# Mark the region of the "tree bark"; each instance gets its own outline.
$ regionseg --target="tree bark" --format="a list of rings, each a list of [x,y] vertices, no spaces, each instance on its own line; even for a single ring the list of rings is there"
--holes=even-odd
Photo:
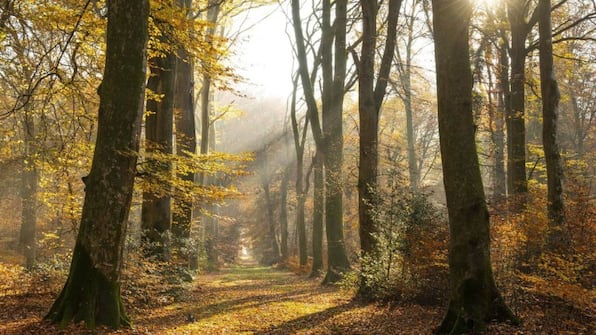
[[[171,256],[171,232],[172,220],[170,188],[168,179],[172,173],[172,162],[154,158],[154,153],[173,154],[173,124],[176,75],[176,56],[169,52],[164,58],[157,57],[151,60],[151,75],[146,86],[156,94],[161,95],[161,101],[147,100],[147,112],[145,126],[145,149],[147,169],[152,183],[159,183],[159,187],[164,189],[157,193],[150,191],[143,192],[142,215],[142,237],[145,255],[150,257],[156,256],[168,261]]]
[[[86,192],[81,221],[68,278],[62,291],[45,318],[64,326],[70,322],[84,321],[89,328],[94,328],[97,323],[117,328],[130,323],[124,311],[120,293],[120,284],[127,225],[137,161],[146,78],[146,53],[149,5],[147,0],[108,0],[108,16],[106,62],[103,81],[99,89],[100,102],[96,145],[90,173],[86,180]]]
[[[494,132],[495,152],[494,156],[495,164],[494,197],[499,203],[505,199],[507,191],[505,165],[505,133],[504,131],[505,121],[504,117],[506,114],[510,104],[509,67],[509,61],[506,42],[502,42],[498,49],[499,63],[496,73],[498,90],[497,97],[497,106],[495,118],[495,134]]]
[[[314,161],[314,182],[313,213],[312,250],[313,252],[313,264],[312,264],[310,277],[317,277],[323,269],[323,239],[324,217],[324,196],[325,190],[323,161],[317,153],[313,159]]]
[[[471,331],[475,333],[483,330],[487,322],[494,321],[517,320],[505,304],[495,285],[490,260],[489,214],[486,205],[475,142],[475,130],[472,107],[472,76],[470,65],[468,34],[471,14],[471,5],[467,0],[432,0],[433,10],[438,103],[438,110],[441,156],[443,164],[443,174],[449,218],[450,233],[449,256],[450,280],[450,301],[446,315],[437,332],[441,334],[462,334]]]
[[[296,181],[295,185],[297,202],[296,207],[296,226],[298,234],[299,263],[301,267],[306,266],[307,262],[307,241],[306,234],[305,211],[305,205],[308,188],[308,179],[306,182],[306,187],[304,180],[304,151],[305,143],[308,127],[308,118],[305,118],[305,123],[301,134],[298,125],[298,121],[296,115],[296,100],[298,83],[297,82],[298,77],[295,77],[291,103],[291,116],[290,114],[295,149],[296,153]]]
[[[212,128],[211,115],[211,101],[212,95],[211,91],[212,81],[212,75],[210,72],[210,64],[204,64],[207,69],[203,76],[201,92],[201,119],[200,155],[206,155],[209,153],[210,145],[213,135],[209,133]],[[204,245],[207,256],[208,268],[211,272],[219,268],[217,250],[216,246],[217,242],[217,223],[213,217],[208,214],[202,216],[202,222],[205,233],[205,238]],[[211,25],[207,30],[207,42],[211,43],[216,30],[216,25],[219,14],[221,2],[216,0],[208,0],[207,20]],[[205,186],[210,183],[204,172],[199,173],[198,181],[200,185]],[[212,211],[211,206],[203,204],[205,211]]]
[[[374,215],[374,211],[377,206],[378,150],[378,126],[380,110],[384,97],[396,43],[397,21],[401,0],[390,0],[387,27],[388,31],[376,84],[375,83],[375,62],[377,31],[377,15],[380,5],[375,1],[365,1],[360,1],[362,12],[362,43],[360,60],[358,64],[360,137],[359,138],[359,169],[358,182],[359,204],[359,231],[362,257],[376,257],[376,240],[375,235],[377,231]],[[366,280],[367,266],[368,262],[363,262],[361,272],[359,292],[359,296],[369,298],[372,289]]]
[[[552,250],[564,247],[564,240],[561,230],[564,220],[563,185],[563,171],[557,134],[560,93],[554,71],[553,58],[551,12],[551,0],[539,0],[539,28],[540,50],[539,55],[543,121],[543,144],[546,164],[547,182],[548,215],[550,227],[548,242],[548,247]]]
[[[277,238],[276,228],[274,214],[274,204],[270,192],[270,181],[265,181],[261,184],[264,191],[267,213],[267,218],[269,230],[270,247],[271,249],[269,250],[270,254],[265,257],[265,263],[269,265],[275,264],[279,262],[280,258],[280,247]]]
[[[506,115],[507,137],[507,183],[508,195],[512,200],[512,204],[511,208],[518,211],[525,207],[527,189],[525,144],[525,62],[527,53],[525,45],[530,26],[525,20],[526,9],[525,8],[526,1],[514,0],[508,0],[508,17],[510,22],[511,34],[511,46],[510,50],[511,62],[510,84],[512,89],[510,90],[511,98]]]
[[[280,243],[281,261],[285,263],[288,259],[288,214],[287,207],[288,203],[287,199],[289,183],[290,173],[289,167],[285,167],[283,171],[282,179],[280,189],[280,211],[279,215],[280,225]]]
[[[175,90],[174,113],[176,133],[176,153],[178,156],[185,157],[196,154],[196,129],[195,114],[194,91],[194,72],[193,59],[184,46],[180,46],[177,51],[176,68],[176,79]],[[193,202],[191,197],[183,192],[177,191],[174,200],[174,206],[172,232],[176,242],[182,245],[186,242],[187,246],[191,235],[191,230],[193,215]],[[188,255],[189,267],[195,271],[198,267],[198,256],[196,251],[188,250]],[[195,179],[195,175],[192,171],[181,174],[177,172],[183,181],[190,183],[194,183]],[[188,10],[191,8],[192,0],[177,0],[177,5],[181,8]]]
[[[346,62],[347,0],[335,0],[335,23],[331,26],[331,5],[329,0],[323,0],[322,40],[323,108],[322,112],[324,141],[323,159],[325,171],[325,216],[328,256],[328,267],[326,276],[322,283],[334,283],[341,279],[344,273],[350,269],[350,265],[345,248],[343,220],[343,183],[342,179],[343,155],[343,108]]]
[[[350,267],[345,249],[343,227],[343,201],[342,178],[343,152],[343,122],[342,118],[346,65],[347,0],[341,0],[335,1],[335,23],[331,25],[331,0],[323,0],[321,27],[321,64],[323,81],[322,88],[322,129],[319,122],[318,109],[314,94],[313,84],[309,74],[300,16],[300,5],[298,0],[292,0],[292,17],[294,30],[296,38],[296,49],[299,66],[299,72],[307,107],[307,112],[316,146],[323,163],[325,183],[325,206],[324,215],[325,219],[328,251],[328,271],[323,283],[332,283],[338,281]]]
[[[24,134],[24,146],[23,165],[21,173],[21,195],[22,203],[21,214],[22,212],[19,240],[19,246],[25,257],[25,265],[27,269],[32,269],[36,263],[36,256],[37,204],[38,173],[36,164],[37,146],[35,136],[35,123],[30,106],[26,105],[24,112],[23,128]]]

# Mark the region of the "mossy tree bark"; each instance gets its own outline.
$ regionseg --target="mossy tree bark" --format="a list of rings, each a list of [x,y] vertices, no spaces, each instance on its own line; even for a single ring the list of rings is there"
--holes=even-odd
[[[450,278],[450,301],[446,315],[437,332],[441,334],[461,334],[471,331],[480,333],[488,321],[518,321],[506,305],[497,289],[493,276],[490,260],[489,216],[485,200],[475,142],[475,128],[472,109],[472,76],[470,64],[468,35],[471,13],[471,7],[468,0],[433,0],[435,51],[437,71],[438,108],[440,143],[444,181],[449,218],[450,232],[449,258]]]
[[[86,180],[86,192],[81,221],[68,278],[66,284],[45,318],[65,326],[71,322],[84,321],[88,327],[93,328],[99,323],[116,328],[130,323],[125,313],[120,294],[120,284],[127,224],[135,176],[145,91],[147,28],[149,5],[147,0],[107,0],[108,16],[106,62],[103,81],[99,89],[100,101],[97,138],[91,170]]]

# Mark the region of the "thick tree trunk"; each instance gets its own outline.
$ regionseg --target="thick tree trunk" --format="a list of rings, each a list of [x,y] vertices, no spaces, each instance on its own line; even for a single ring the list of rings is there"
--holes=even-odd
[[[325,190],[323,161],[317,153],[313,159],[314,161],[314,186],[313,209],[313,223],[312,240],[313,262],[310,277],[317,277],[323,269],[323,239],[324,217],[324,196]]]
[[[564,241],[561,229],[564,222],[563,185],[563,170],[557,136],[557,124],[560,94],[554,71],[553,60],[552,32],[551,21],[551,0],[540,0],[539,7],[539,13],[540,65],[540,76],[542,100],[543,126],[543,142],[546,165],[548,196],[548,215],[550,227],[548,247],[553,250],[564,247]]]
[[[36,263],[36,255],[37,201],[38,173],[35,160],[36,160],[37,146],[35,138],[35,123],[30,108],[26,108],[23,122],[24,140],[24,146],[23,165],[21,173],[21,196],[22,202],[21,215],[22,213],[19,240],[19,247],[22,251],[25,258],[25,265],[27,269],[32,269]]]
[[[100,100],[98,130],[91,172],[86,179],[86,193],[81,221],[68,278],[62,291],[45,318],[64,325],[72,321],[83,321],[92,329],[97,324],[104,324],[116,328],[130,323],[124,312],[120,294],[120,284],[127,225],[137,161],[145,87],[147,28],[149,5],[147,0],[109,0],[107,38],[106,63],[103,81],[99,89]]]
[[[475,141],[475,130],[472,108],[472,76],[470,65],[468,34],[471,12],[470,3],[466,0],[433,0],[435,51],[437,71],[438,109],[441,154],[443,165],[443,174],[449,218],[450,234],[449,257],[450,279],[450,301],[446,315],[438,330],[440,334],[461,334],[471,331],[475,333],[481,331],[487,322],[494,321],[517,320],[506,306],[495,285],[490,260],[489,217],[484,194]]]
[[[172,172],[172,164],[153,157],[155,153],[168,154],[173,154],[173,128],[176,64],[176,56],[170,53],[163,58],[154,58],[150,67],[151,73],[147,86],[156,94],[161,95],[161,101],[147,100],[147,112],[145,127],[145,147],[147,170],[151,176],[152,182],[159,182],[161,188],[169,188],[168,179]],[[142,235],[143,245],[146,256],[156,256],[168,261],[171,256],[171,233],[172,219],[170,189],[165,189],[163,194],[147,191],[143,193],[142,214]]]

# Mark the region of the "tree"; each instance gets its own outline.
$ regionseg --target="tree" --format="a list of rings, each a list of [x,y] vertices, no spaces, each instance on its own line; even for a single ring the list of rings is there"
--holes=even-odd
[[[145,167],[153,182],[166,190],[157,191],[151,188],[143,192],[142,215],[142,229],[145,252],[147,256],[158,256],[164,259],[169,259],[171,254],[170,245],[170,238],[172,222],[170,189],[168,191],[172,172],[172,163],[168,160],[156,158],[155,154],[160,153],[162,157],[173,153],[173,124],[176,75],[176,55],[171,51],[165,50],[163,55],[153,57],[150,61],[151,74],[147,83],[147,87],[155,96],[147,101],[147,114],[145,118],[145,150],[146,160]],[[161,23],[162,34],[159,39],[161,43],[167,43],[167,31],[173,29],[169,24]]]
[[[176,155],[183,157],[188,157],[196,154],[196,149],[194,87],[194,59],[187,48],[187,46],[179,45],[177,52],[176,72],[175,81],[174,113],[176,132]],[[174,206],[172,233],[178,239],[189,239],[191,235],[191,226],[193,211],[192,199],[185,192],[177,191],[174,200]],[[194,184],[194,172],[190,171],[177,172],[183,181],[189,184]],[[189,10],[192,4],[192,0],[177,0],[177,5],[187,12],[186,17],[190,15]],[[189,256],[190,267],[195,270],[198,266],[198,260]]]
[[[378,166],[379,157],[378,152],[379,117],[381,106],[386,92],[387,82],[396,44],[397,19],[402,0],[390,0],[388,5],[387,34],[376,83],[375,82],[375,59],[377,35],[377,16],[379,9],[379,4],[375,1],[361,1],[362,15],[362,46],[360,60],[358,61],[356,54],[352,52],[357,64],[359,87],[359,111],[360,127],[359,148],[360,152],[358,182],[359,206],[359,228],[362,257],[374,257],[376,228],[374,220],[375,200],[375,194],[377,190]],[[361,275],[359,295],[367,297],[370,291],[365,276]],[[368,270],[362,269],[363,274]]]
[[[319,120],[318,107],[315,99],[313,83],[308,68],[304,36],[301,25],[299,0],[292,0],[292,18],[296,41],[296,49],[299,66],[299,72],[307,107],[307,113],[318,153],[323,161],[325,184],[325,206],[324,213],[326,229],[328,252],[328,270],[323,283],[333,283],[340,279],[343,273],[350,268],[349,261],[345,250],[343,226],[343,203],[342,180],[343,150],[343,127],[342,118],[346,70],[346,55],[347,1],[339,0],[334,3],[335,13],[335,21],[331,25],[331,10],[333,6],[329,0],[323,0],[322,5],[320,53],[322,76],[322,128]]]
[[[146,51],[148,36],[148,19],[149,5],[147,0],[109,0],[107,4],[108,16],[106,61],[103,81],[98,90],[100,98],[98,133],[91,171],[85,179],[86,193],[81,222],[74,250],[68,278],[64,287],[45,318],[64,326],[71,321],[84,321],[90,329],[98,323],[116,328],[130,324],[123,307],[120,291],[121,273],[124,261],[123,254],[137,160],[146,77]]]
[[[293,81],[293,88],[290,109],[290,118],[294,144],[296,155],[296,181],[295,185],[296,195],[296,226],[298,234],[299,264],[304,267],[307,263],[307,245],[305,215],[305,204],[309,186],[308,179],[308,174],[305,183],[304,176],[304,151],[306,138],[308,127],[308,118],[304,118],[305,124],[300,131],[297,116],[297,101],[296,103],[298,84],[298,75],[296,75]]]
[[[471,331],[476,333],[482,330],[487,322],[494,320],[501,321],[518,321],[506,305],[499,292],[494,281],[490,260],[489,216],[484,193],[476,149],[472,107],[472,75],[470,65],[468,34],[471,15],[470,3],[466,0],[432,0],[435,47],[440,144],[450,229],[449,256],[450,282],[450,300],[447,312],[438,330],[440,334],[461,334]]]
[[[543,123],[543,142],[546,165],[548,201],[548,216],[551,229],[549,239],[549,247],[553,249],[562,247],[561,228],[564,220],[563,189],[562,183],[563,171],[557,134],[560,94],[554,71],[553,60],[553,55],[551,13],[551,0],[540,0],[538,9],[539,13],[538,21],[539,25],[540,52],[539,52]]]
[[[323,242],[324,220],[324,195],[325,191],[323,162],[318,153],[317,152],[313,158],[313,189],[314,193],[313,200],[313,213],[312,226],[313,224],[312,239],[313,262],[310,277],[316,277],[323,269]]]
[[[202,65],[205,70],[203,74],[202,85],[200,93],[200,118],[201,126],[199,151],[201,155],[207,155],[210,150],[210,145],[214,140],[215,134],[209,134],[213,128],[213,124],[211,119],[212,101],[212,67],[214,59],[205,59]],[[205,235],[205,239],[204,243],[208,261],[208,269],[213,270],[218,268],[216,241],[217,239],[217,221],[208,213],[202,214],[202,222]],[[207,21],[209,25],[206,32],[206,42],[210,48],[214,48],[213,39],[215,35],[218,18],[222,1],[218,0],[209,0],[207,8]],[[201,186],[205,186],[212,182],[206,177],[205,173],[199,173],[198,182]],[[213,211],[210,205],[203,208],[206,212]]]
[[[417,190],[421,181],[421,166],[419,166],[416,149],[416,140],[415,136],[416,130],[414,124],[414,110],[413,101],[415,92],[412,86],[412,76],[415,74],[413,61],[414,55],[418,52],[414,48],[414,44],[417,39],[425,36],[426,32],[416,32],[417,28],[416,23],[423,14],[421,6],[421,1],[415,0],[410,2],[410,11],[405,13],[405,24],[406,30],[403,34],[399,32],[398,36],[402,36],[403,40],[403,49],[399,46],[395,51],[395,65],[398,73],[398,77],[397,81],[399,84],[391,82],[394,89],[403,102],[406,115],[406,129],[409,179],[411,188]]]
[[[511,56],[510,89],[511,97],[506,116],[507,136],[507,183],[508,195],[514,197],[515,206],[518,210],[525,206],[525,196],[527,189],[525,143],[525,65],[527,53],[526,42],[531,29],[536,23],[536,16],[532,15],[527,21],[526,17],[530,3],[526,0],[508,0],[507,5],[508,18],[510,23],[511,35],[510,58]]]

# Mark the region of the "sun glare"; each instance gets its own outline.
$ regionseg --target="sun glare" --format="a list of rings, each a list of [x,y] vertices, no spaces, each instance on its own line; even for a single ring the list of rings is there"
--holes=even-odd
[[[502,0],[472,0],[472,1],[476,7],[487,8],[494,8],[498,5],[500,1],[504,1]]]

